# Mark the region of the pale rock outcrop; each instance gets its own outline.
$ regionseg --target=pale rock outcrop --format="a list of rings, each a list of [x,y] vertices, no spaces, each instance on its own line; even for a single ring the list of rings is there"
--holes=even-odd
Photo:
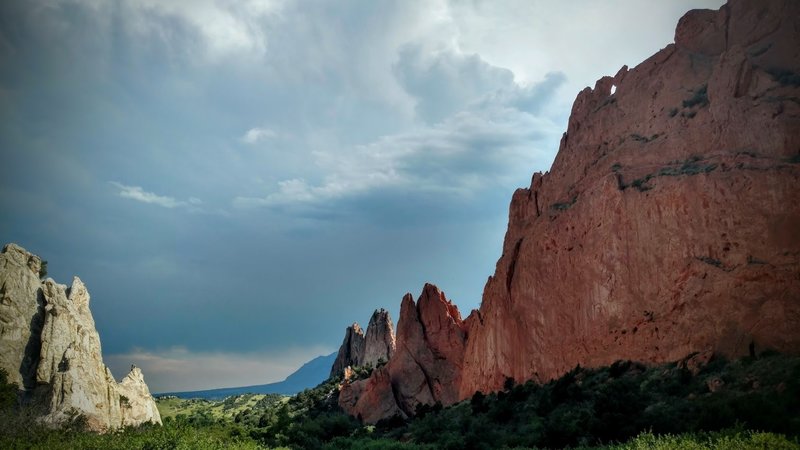
[[[39,273],[41,266],[41,258],[31,254],[15,244],[7,244],[0,255],[0,349],[0,368],[6,369],[9,381],[25,389],[31,390],[36,387],[36,370],[41,342],[39,337],[44,319],[44,300]]]
[[[117,386],[120,397],[120,402],[122,414],[122,426],[131,426],[149,422],[160,423],[160,414],[154,401],[147,385],[144,380],[143,373],[138,367],[132,366],[130,371]]]
[[[370,320],[366,331],[364,353],[361,364],[376,367],[382,363],[388,362],[394,354],[396,346],[394,332],[391,318],[388,311],[381,309],[375,310]]]
[[[9,380],[21,387],[20,400],[41,411],[43,422],[53,425],[62,424],[81,414],[91,429],[101,431],[148,422],[161,423],[160,416],[139,369],[134,369],[119,386],[102,360],[100,340],[89,307],[90,297],[86,288],[79,278],[75,277],[70,287],[56,283],[49,278],[43,282],[39,281],[40,259],[14,244],[7,244],[0,255],[0,284],[2,291],[0,306],[0,343],[2,347],[0,366],[9,373]]]
[[[365,335],[358,323],[353,323],[351,326],[347,327],[344,338],[331,369],[331,376],[335,376],[343,372],[346,367],[354,366],[360,366],[363,359],[365,344]]]
[[[365,334],[358,323],[354,323],[346,329],[344,338],[331,369],[331,376],[342,374],[347,367],[360,367],[365,366],[376,367],[389,361],[395,351],[395,337],[391,318],[388,312],[382,308],[373,312]]]

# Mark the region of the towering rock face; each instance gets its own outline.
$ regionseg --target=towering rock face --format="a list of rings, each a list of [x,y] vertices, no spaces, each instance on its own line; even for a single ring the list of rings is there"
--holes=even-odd
[[[485,288],[481,306],[462,323],[444,301],[404,299],[398,330],[398,349],[388,366],[374,372],[370,379],[343,385],[340,402],[344,409],[370,422],[396,414],[411,414],[415,404],[439,400],[445,404],[501,388],[506,379],[547,381],[577,366],[600,366],[624,359],[655,363],[679,359],[693,352],[718,352],[732,357],[767,348],[800,354],[800,129],[800,2],[792,0],[732,0],[718,11],[690,11],[678,23],[674,42],[631,70],[626,67],[579,93],[550,173],[534,173],[530,188],[517,190],[512,198],[502,255]]]
[[[331,370],[331,377],[343,373],[346,367],[367,366],[376,367],[381,364],[389,361],[395,351],[396,344],[392,322],[389,313],[383,309],[375,310],[370,320],[365,334],[357,322],[346,329],[345,336]]]
[[[375,370],[369,379],[343,383],[340,397],[340,407],[367,422],[373,422],[396,414],[403,416],[413,415],[419,404],[450,404],[458,400],[464,350],[466,341],[465,326],[458,310],[435,285],[426,284],[416,305],[410,293],[403,297],[397,335],[397,349],[387,365]]]
[[[331,376],[337,375],[343,372],[346,367],[351,366],[360,366],[363,359],[365,343],[365,338],[364,333],[358,323],[354,323],[346,329],[344,340],[338,352],[337,356],[331,369]]]
[[[396,347],[394,331],[390,315],[385,309],[375,310],[370,320],[366,331],[364,353],[362,364],[375,367],[382,362],[388,362],[393,355]]]
[[[481,310],[471,315],[460,397],[500,388],[505,377],[546,381],[578,365],[598,366],[622,359],[657,362],[679,359],[691,352],[709,349],[729,355],[747,354],[750,346],[797,353],[800,347],[800,209],[800,2],[788,0],[731,1],[718,11],[690,11],[679,22],[674,42],[630,71],[624,67],[613,77],[604,77],[578,95],[557,156],[549,174],[534,174],[531,186],[513,194],[503,254],[485,288]]]
[[[7,244],[0,255],[0,349],[0,367],[8,372],[10,381],[20,386],[22,400],[41,410],[44,422],[55,425],[68,421],[77,413],[86,417],[89,428],[100,431],[148,422],[161,423],[160,415],[139,370],[135,369],[118,385],[107,367],[103,364],[99,337],[89,307],[90,295],[79,278],[74,278],[71,287],[55,283],[52,279],[39,281],[40,259],[14,244]]]

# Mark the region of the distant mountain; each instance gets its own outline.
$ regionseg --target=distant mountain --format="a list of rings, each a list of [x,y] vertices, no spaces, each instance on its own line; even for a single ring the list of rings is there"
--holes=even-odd
[[[155,396],[175,396],[181,398],[202,398],[212,400],[223,399],[230,396],[250,393],[259,394],[266,394],[271,393],[289,395],[295,394],[305,389],[314,387],[328,379],[331,368],[338,353],[334,352],[328,355],[316,357],[302,366],[283,381],[261,385],[213,389],[209,390],[165,393],[155,394]]]

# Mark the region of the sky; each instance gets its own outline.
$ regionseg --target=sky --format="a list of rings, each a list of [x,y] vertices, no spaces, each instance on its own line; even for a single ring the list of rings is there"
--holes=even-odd
[[[676,22],[690,8],[719,8],[720,0],[580,0],[557,2],[540,0],[312,1],[268,0],[2,0],[0,12],[0,240],[19,244],[49,261],[49,276],[68,285],[76,274],[86,283],[106,362],[119,379],[133,362],[142,368],[153,393],[259,384],[281,380],[304,362],[339,348],[346,326],[357,320],[364,327],[374,309],[384,307],[397,320],[400,301],[406,291],[418,296],[425,281],[435,283],[458,305],[464,317],[479,306],[483,287],[500,255],[512,191],[529,185],[532,173],[550,168],[577,92],[625,65],[634,66],[673,41]]]

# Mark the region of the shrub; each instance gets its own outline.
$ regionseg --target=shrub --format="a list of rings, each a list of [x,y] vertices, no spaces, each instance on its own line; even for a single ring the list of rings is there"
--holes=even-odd
[[[707,106],[709,103],[707,93],[707,84],[704,84],[694,91],[692,97],[683,101],[682,104],[684,108],[690,108],[698,105],[701,107]]]

